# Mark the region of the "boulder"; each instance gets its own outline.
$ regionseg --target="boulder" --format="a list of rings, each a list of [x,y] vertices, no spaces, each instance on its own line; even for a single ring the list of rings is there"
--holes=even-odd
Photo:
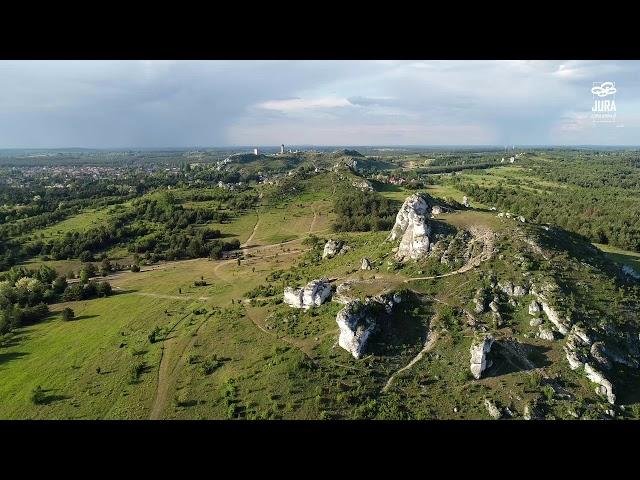
[[[465,207],[469,208],[470,206],[469,200],[467,196],[463,196],[462,203]]]
[[[336,316],[336,321],[339,327],[340,331],[338,342],[339,346],[351,353],[356,359],[360,358],[365,350],[368,339],[377,327],[376,316],[376,307],[383,306],[387,314],[391,313],[394,305],[398,303],[402,300],[400,294],[396,293],[388,293],[371,298],[367,298],[364,303],[357,299],[349,302],[346,305]]]
[[[320,279],[317,279],[310,282],[306,285],[303,291],[303,308],[309,308],[315,306],[319,306],[326,301],[326,300],[331,294],[331,285],[328,279],[324,278]]]
[[[532,300],[532,301],[529,306],[528,310],[529,314],[533,315],[537,315],[541,310],[541,306],[540,305],[536,300]]]
[[[302,291],[301,287],[297,289],[290,287],[286,287],[284,290],[284,303],[296,308],[303,308]]]
[[[366,346],[368,338],[374,331],[376,327],[375,319],[371,316],[368,307],[358,300],[351,301],[337,314],[336,321],[339,327],[340,331],[338,342],[339,346],[343,348],[353,355],[356,359],[361,358]]]
[[[475,313],[480,314],[484,312],[485,310],[485,294],[483,289],[478,289],[476,292],[474,299],[474,309]]]
[[[498,288],[503,291],[506,295],[511,296],[515,295],[514,294],[514,287],[513,283],[509,281],[509,282],[504,283],[500,282],[498,284]]]
[[[543,319],[539,317],[538,318],[534,318],[530,320],[529,324],[533,327],[537,327],[543,324]]]
[[[297,289],[289,287],[285,288],[284,293],[284,302],[292,307],[308,309],[314,306],[321,306],[331,294],[331,287],[330,282],[325,278],[310,281],[304,288],[299,288]]]
[[[536,336],[541,339],[546,340],[553,341],[554,339],[554,335],[551,329],[545,327],[541,325],[540,324],[539,329],[539,330]]]
[[[480,379],[483,371],[484,371],[491,366],[491,362],[486,359],[487,352],[489,353],[494,342],[493,336],[489,334],[485,334],[475,340],[471,346],[470,351],[471,356],[470,359],[470,369],[472,374],[475,379]]]
[[[343,245],[343,242],[339,240],[337,241],[329,239],[326,243],[324,247],[322,258],[331,258],[339,253]]]
[[[369,259],[367,258],[362,258],[361,263],[361,270],[371,270],[371,264]]]
[[[391,241],[395,241],[400,239],[400,244],[397,252],[396,257],[400,259],[408,258],[413,259],[417,259],[427,255],[429,251],[430,241],[431,227],[427,220],[431,212],[430,198],[423,194],[414,194],[406,199],[399,211],[396,217],[395,224],[386,240]]]
[[[517,285],[518,286],[514,286],[513,291],[513,296],[520,297],[520,296],[524,296],[528,294],[528,290],[526,287]]]
[[[485,408],[486,408],[490,416],[494,419],[499,419],[503,416],[500,410],[496,405],[495,403],[490,400],[485,398],[484,401]]]

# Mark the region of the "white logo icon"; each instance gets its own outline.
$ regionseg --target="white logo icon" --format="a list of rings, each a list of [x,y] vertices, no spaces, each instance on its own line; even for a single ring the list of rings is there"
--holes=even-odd
[[[604,97],[610,95],[615,94],[617,90],[616,90],[614,82],[604,82],[597,86],[593,86],[591,90],[592,94],[596,95],[599,97]]]

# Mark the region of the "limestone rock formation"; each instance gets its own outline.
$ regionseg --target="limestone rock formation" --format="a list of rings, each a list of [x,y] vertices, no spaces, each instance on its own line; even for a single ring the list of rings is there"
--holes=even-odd
[[[377,327],[376,314],[376,307],[382,306],[387,314],[391,313],[394,305],[401,302],[402,299],[399,293],[387,293],[371,298],[367,298],[364,303],[357,299],[349,302],[336,316],[336,321],[340,329],[340,333],[338,341],[339,346],[350,352],[357,359],[361,357],[366,347],[367,340]]]
[[[490,416],[494,419],[499,419],[503,416],[500,410],[493,401],[490,400],[485,398],[484,401],[485,408],[486,408]]]
[[[532,301],[529,306],[528,310],[529,314],[533,315],[537,315],[541,310],[540,304],[535,300],[532,300]]]
[[[467,196],[463,196],[462,204],[466,207],[469,208],[470,206],[469,200]]]
[[[611,382],[605,377],[603,373],[598,370],[588,363],[584,366],[587,377],[593,382],[599,385],[597,389],[598,393],[606,396],[609,403],[614,405],[616,398],[613,392],[613,386]]]
[[[329,239],[326,243],[324,247],[322,258],[331,258],[339,253],[343,247],[344,243],[339,240],[333,240]]]
[[[554,339],[554,335],[551,329],[545,327],[541,325],[540,324],[539,329],[537,336],[539,338],[545,340],[553,341]]]
[[[431,212],[431,206],[428,200],[428,197],[422,194],[414,194],[406,199],[399,211],[396,217],[395,223],[387,239],[389,241],[395,241],[400,239],[400,244],[397,252],[396,257],[400,259],[408,258],[413,259],[417,259],[428,254],[430,245],[431,225],[426,221]]]
[[[324,278],[311,281],[303,288],[296,289],[289,287],[285,288],[284,293],[284,302],[292,307],[308,309],[314,306],[321,306],[331,294],[331,286],[329,280]]]
[[[538,318],[531,319],[529,323],[531,327],[537,327],[543,324],[543,319],[538,317]]]
[[[590,349],[590,353],[593,359],[597,362],[598,366],[606,370],[611,370],[613,364],[605,354],[606,350],[604,343],[600,341],[597,341],[592,344]]]
[[[470,349],[471,358],[470,359],[470,369],[472,374],[475,379],[480,379],[483,371],[491,366],[491,361],[487,361],[486,356],[489,352],[494,342],[493,336],[489,334],[486,334],[475,340]]]
[[[372,334],[376,327],[375,319],[370,314],[368,308],[358,300],[354,300],[346,305],[337,315],[336,321],[340,329],[340,333],[338,341],[339,346],[343,348],[349,352],[357,359],[361,357],[366,346],[368,338]]]
[[[485,293],[482,289],[478,289],[476,292],[474,299],[474,309],[475,313],[479,314],[484,312],[485,310]]]
[[[369,259],[367,258],[362,258],[361,265],[361,270],[371,270],[371,264]]]

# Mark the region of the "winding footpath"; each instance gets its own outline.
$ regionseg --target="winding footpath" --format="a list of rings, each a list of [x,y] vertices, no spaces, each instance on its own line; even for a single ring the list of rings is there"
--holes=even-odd
[[[432,349],[439,335],[431,329],[427,332],[427,338],[425,343],[423,347],[419,353],[404,367],[396,371],[388,380],[382,390],[383,393],[386,392],[393,382],[394,379],[401,373],[413,367],[416,363],[422,359],[424,355]]]

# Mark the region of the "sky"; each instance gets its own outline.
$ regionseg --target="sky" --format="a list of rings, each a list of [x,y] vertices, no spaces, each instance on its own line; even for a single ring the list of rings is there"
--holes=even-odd
[[[302,145],[640,145],[640,62],[636,61],[180,61],[127,61],[0,61],[0,148],[143,148]],[[614,82],[616,110],[616,123],[594,123],[590,113],[595,99],[591,86],[609,81]]]

